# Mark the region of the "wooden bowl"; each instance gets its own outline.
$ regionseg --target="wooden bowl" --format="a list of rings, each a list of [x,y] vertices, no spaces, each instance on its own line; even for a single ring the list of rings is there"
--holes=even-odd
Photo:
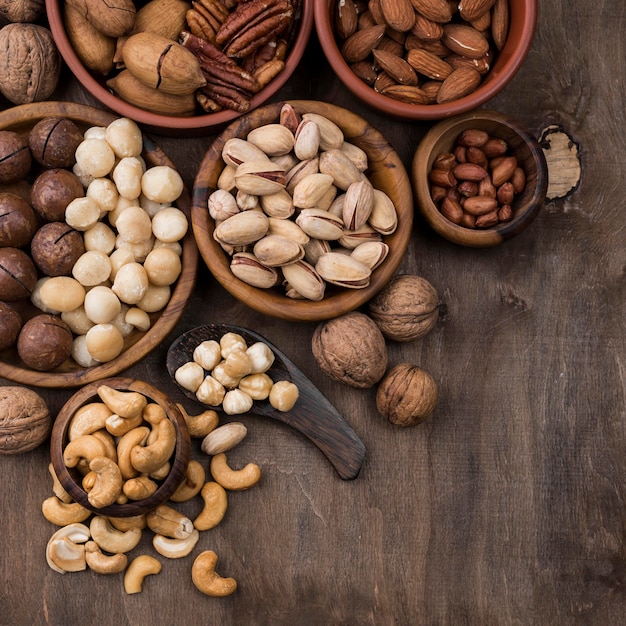
[[[120,355],[111,361],[85,369],[70,359],[52,372],[42,372],[31,369],[22,362],[14,347],[0,352],[0,376],[26,385],[64,388],[75,387],[116,375],[138,362],[162,342],[179,320],[194,287],[197,269],[198,253],[190,227],[183,242],[182,271],[172,290],[171,297],[166,307],[161,311],[151,314],[151,328],[146,332],[134,331],[126,337],[124,348]],[[83,130],[92,126],[106,126],[119,116],[88,106],[65,102],[41,102],[14,107],[0,112],[0,130],[11,130],[27,136],[33,126],[41,119],[52,116],[61,116],[71,119]],[[144,147],[143,156],[149,166],[164,165],[175,166],[151,139],[144,134]],[[27,300],[13,303],[25,320],[40,312]],[[175,204],[190,218],[190,197],[186,188]]]
[[[51,461],[57,476],[62,485],[75,501],[97,514],[118,517],[126,517],[146,513],[169,499],[180,484],[186,472],[191,453],[190,436],[183,415],[174,403],[161,391],[146,382],[120,377],[93,382],[77,391],[65,404],[58,413],[52,429],[50,445]],[[63,453],[68,441],[68,431],[72,418],[77,410],[84,405],[93,402],[102,402],[96,391],[102,384],[121,391],[132,391],[141,393],[147,398],[149,403],[155,403],[162,407],[174,425],[176,432],[176,446],[171,462],[170,472],[154,494],[142,500],[129,501],[125,504],[115,504],[99,508],[95,507],[89,502],[87,493],[81,485],[81,476],[75,468],[67,468],[63,460]]]
[[[412,166],[412,182],[419,209],[432,228],[445,238],[458,244],[471,247],[487,247],[497,245],[519,234],[535,219],[543,204],[548,187],[548,171],[544,154],[537,141],[515,119],[495,111],[477,110],[438,123],[429,130],[420,143],[414,155]],[[478,128],[486,131],[491,135],[505,140],[526,174],[526,187],[523,193],[515,197],[512,207],[514,214],[511,220],[486,229],[472,229],[455,224],[444,217],[431,198],[428,177],[435,158],[441,153],[450,151],[460,133],[469,128]]]
[[[125,101],[111,92],[105,84],[106,78],[90,72],[83,64],[72,47],[64,26],[63,11],[63,3],[59,0],[45,0],[47,14],[52,34],[61,55],[71,71],[83,86],[101,103],[121,116],[128,117],[156,132],[163,134],[179,136],[196,136],[200,133],[208,134],[224,126],[242,114],[235,111],[225,109],[214,113],[199,113],[188,117],[167,115],[142,109]],[[250,110],[254,109],[267,101],[285,84],[296,69],[305,51],[313,26],[313,0],[302,0],[297,33],[288,53],[283,71],[251,99]]]
[[[478,108],[505,88],[513,78],[523,63],[527,56],[533,41],[537,20],[538,4],[537,0],[509,0],[510,27],[505,46],[495,57],[495,62],[481,84],[473,93],[453,101],[440,104],[429,104],[423,105],[401,102],[378,92],[357,77],[342,56],[334,31],[334,16],[336,3],[341,0],[315,0],[315,23],[317,32],[324,54],[339,79],[356,97],[376,109],[399,119],[414,120],[432,120],[445,118]]]
[[[398,227],[393,234],[383,238],[389,246],[389,253],[385,261],[373,271],[369,286],[361,289],[334,288],[330,284],[326,290],[326,295],[321,301],[295,300],[286,296],[280,286],[269,289],[262,289],[251,286],[235,277],[229,267],[230,259],[213,237],[215,225],[207,210],[207,198],[216,188],[219,176],[224,167],[221,152],[226,141],[233,137],[244,137],[254,128],[277,121],[283,102],[267,105],[235,121],[211,144],[200,165],[194,184],[192,207],[192,221],[194,233],[201,256],[220,284],[235,297],[257,311],[278,318],[295,321],[314,321],[332,318],[356,309],[374,296],[390,279],[402,261],[412,233],[413,205],[410,181],[401,159],[382,134],[354,113],[331,104],[313,101],[289,101],[300,113],[311,112],[325,116],[341,128],[347,141],[354,143],[367,153],[369,162],[368,177],[375,187],[387,193],[395,205],[398,217]]]

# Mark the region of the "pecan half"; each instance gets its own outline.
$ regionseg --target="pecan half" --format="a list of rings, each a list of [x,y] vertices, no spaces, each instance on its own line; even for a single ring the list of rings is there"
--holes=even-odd
[[[218,0],[194,0],[192,3],[192,8],[187,11],[186,18],[189,30],[192,34],[214,43],[217,32],[230,13],[228,9]]]

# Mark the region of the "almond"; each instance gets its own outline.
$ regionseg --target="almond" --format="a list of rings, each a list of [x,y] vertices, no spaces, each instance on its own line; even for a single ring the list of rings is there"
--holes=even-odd
[[[456,100],[467,95],[477,88],[481,81],[481,75],[475,69],[469,68],[460,68],[453,71],[443,82],[438,92],[437,101],[440,104]]]
[[[429,78],[441,81],[445,80],[452,72],[453,68],[444,60],[432,53],[422,49],[414,49],[408,51],[406,59],[409,65],[417,72]]]
[[[445,24],[442,40],[445,45],[453,52],[472,59],[483,57],[489,50],[489,43],[485,36],[471,26],[462,24]]]
[[[452,17],[452,11],[450,3],[445,0],[411,0],[413,6],[418,13],[431,20],[441,23],[446,23],[450,21]]]
[[[418,13],[415,13],[415,21],[413,26],[411,29],[411,33],[417,37],[424,40],[433,41],[439,40],[443,34],[443,28],[441,24],[429,19]]]
[[[493,7],[491,25],[491,31],[494,44],[498,50],[502,50],[506,42],[509,28],[509,22],[510,18],[509,11],[509,4],[508,0],[496,0]]]
[[[458,5],[458,9],[461,16],[465,21],[472,22],[480,18],[491,9],[494,4],[495,0],[461,0]]]
[[[372,50],[385,33],[386,26],[383,24],[378,24],[373,26],[357,31],[344,41],[341,51],[342,55],[348,63],[352,63],[365,60],[371,54]]]
[[[385,95],[404,102],[421,105],[430,104],[431,100],[428,94],[418,87],[417,86],[403,85],[392,85],[381,92]]]
[[[415,11],[410,0],[380,0],[380,8],[387,24],[393,29],[400,32],[407,32],[412,28],[415,22]]]
[[[335,28],[338,36],[342,39],[346,39],[356,31],[358,24],[358,17],[354,0],[343,0],[336,3],[335,22]]]
[[[392,53],[383,50],[373,49],[373,55],[375,60],[379,67],[392,77],[398,84],[405,85],[411,85],[416,86],[418,82],[417,75],[415,71],[408,62]]]

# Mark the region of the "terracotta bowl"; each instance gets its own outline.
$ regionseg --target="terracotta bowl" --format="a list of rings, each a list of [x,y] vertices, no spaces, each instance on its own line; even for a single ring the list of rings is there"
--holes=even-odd
[[[289,298],[281,286],[265,289],[253,287],[235,277],[230,270],[230,258],[213,238],[215,225],[207,210],[207,198],[216,188],[219,176],[225,165],[220,154],[225,142],[232,137],[246,137],[249,131],[260,126],[277,121],[283,101],[260,108],[234,122],[213,142],[202,161],[194,183],[192,211],[192,222],[195,236],[202,258],[223,287],[241,301],[261,313],[288,320],[321,320],[336,317],[359,307],[375,295],[389,280],[401,263],[412,233],[413,205],[410,181],[400,157],[379,131],[372,127],[362,118],[345,109],[326,103],[311,101],[290,101],[297,111],[321,114],[337,124],[342,129],[345,139],[363,149],[368,156],[369,169],[366,173],[374,187],[386,192],[395,204],[399,225],[392,235],[382,238],[389,245],[389,253],[385,261],[373,271],[369,285],[361,289],[335,288],[329,285],[324,298],[319,301],[302,300]]]
[[[510,27],[506,43],[501,51],[495,55],[495,61],[480,85],[473,93],[457,100],[440,104],[427,104],[421,105],[402,102],[379,93],[355,75],[340,53],[340,45],[335,36],[333,23],[336,4],[339,0],[315,0],[315,25],[322,48],[327,59],[337,76],[350,91],[361,100],[374,108],[399,119],[414,120],[435,120],[459,114],[479,107],[496,95],[509,84],[525,60],[533,41],[537,20],[538,0],[509,0]]]
[[[75,387],[118,374],[139,361],[160,344],[173,328],[180,318],[193,289],[197,271],[198,252],[190,227],[183,242],[181,274],[172,289],[171,297],[166,307],[160,312],[151,314],[151,328],[146,332],[134,331],[126,337],[124,349],[119,356],[108,362],[88,368],[81,367],[70,358],[57,369],[49,372],[36,371],[26,366],[19,357],[15,348],[10,348],[0,352],[0,376],[19,383],[42,387],[60,388]],[[92,126],[105,126],[119,116],[92,107],[66,102],[43,102],[19,106],[0,112],[0,130],[12,130],[27,136],[33,126],[41,119],[52,116],[60,116],[72,119],[83,131]],[[163,165],[174,166],[167,156],[144,133],[144,147],[143,156],[149,166]],[[13,303],[25,320],[40,312],[27,300]],[[185,189],[175,204],[190,218],[190,196]]]
[[[199,113],[186,117],[174,116],[151,112],[128,103],[112,93],[105,84],[106,78],[90,72],[83,64],[72,47],[64,26],[63,15],[63,2],[59,0],[45,0],[47,14],[52,34],[63,59],[79,82],[101,103],[121,116],[128,117],[155,131],[163,134],[179,136],[195,136],[199,133],[208,134],[225,125],[242,114],[226,109],[213,113]],[[285,69],[251,99],[251,110],[266,102],[285,84],[296,69],[305,51],[313,26],[313,0],[302,0],[299,28],[285,62]]]
[[[60,410],[53,425],[50,445],[51,461],[57,476],[62,485],[75,501],[97,514],[118,517],[126,517],[145,513],[168,500],[181,483],[189,463],[191,452],[190,436],[183,415],[174,403],[162,392],[146,382],[125,378],[111,378],[89,384],[75,393]],[[157,490],[149,497],[141,500],[129,501],[125,504],[114,504],[104,507],[95,507],[89,502],[88,494],[81,485],[82,476],[76,468],[68,468],[63,461],[63,453],[68,441],[68,433],[72,418],[79,408],[89,403],[102,401],[96,391],[102,384],[120,391],[138,392],[146,397],[149,403],[156,403],[163,409],[175,427],[176,437],[176,446],[170,462],[172,467],[165,479],[160,482]]]
[[[548,172],[545,157],[535,138],[515,119],[495,111],[477,110],[438,123],[429,130],[420,143],[414,155],[412,166],[412,184],[419,209],[432,228],[445,238],[458,244],[473,247],[487,247],[499,244],[519,234],[536,218],[544,202],[548,183]],[[468,128],[476,128],[486,131],[492,136],[501,138],[508,142],[510,150],[526,173],[526,186],[523,192],[515,197],[513,204],[513,218],[492,228],[480,229],[468,228],[455,224],[443,216],[431,198],[428,177],[434,161],[439,154],[451,151],[460,133]]]

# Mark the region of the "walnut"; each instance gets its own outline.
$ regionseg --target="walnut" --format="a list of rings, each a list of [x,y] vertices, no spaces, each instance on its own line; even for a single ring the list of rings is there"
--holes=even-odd
[[[51,417],[47,405],[41,396],[32,390],[25,387],[15,386],[0,387],[0,455],[9,455],[18,454],[32,450],[43,443],[49,435],[51,426]]]
[[[44,15],[45,9],[45,4],[44,0],[0,0],[0,15],[10,22],[34,22]]]
[[[360,312],[352,312],[331,320],[323,322],[315,329],[312,340],[312,351],[320,368],[333,379],[356,388],[370,388],[383,377],[386,370],[388,358],[384,337],[372,319]]]
[[[50,30],[43,26],[29,23],[11,23],[0,29],[0,74],[4,78],[0,83],[0,92],[15,105],[45,100],[51,96],[57,86],[60,74],[61,60]]]
[[[368,313],[380,328],[384,336],[394,341],[405,342],[420,339],[430,332],[437,322],[440,304],[436,290],[426,279],[413,275],[399,275],[392,279],[370,302],[368,306]]]
[[[400,363],[393,367],[385,376],[378,387],[376,397],[376,403],[378,411],[393,424],[404,427],[413,426],[422,422],[430,416],[436,407],[438,399],[437,385],[431,375],[425,370],[410,363]]]

